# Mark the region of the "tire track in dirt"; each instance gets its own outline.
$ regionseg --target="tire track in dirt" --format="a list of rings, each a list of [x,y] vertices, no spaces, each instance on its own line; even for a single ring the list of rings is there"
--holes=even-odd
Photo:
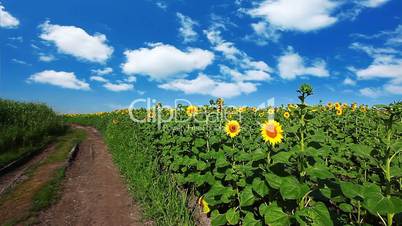
[[[60,200],[46,211],[40,214],[39,219],[41,223],[38,225],[105,225],[110,226],[117,225],[122,226],[135,225],[143,225],[138,207],[134,203],[127,190],[126,186],[123,182],[118,170],[113,163],[111,154],[107,150],[107,148],[100,135],[94,128],[88,127],[74,126],[82,128],[87,132],[87,137],[81,144],[75,160],[67,171]]]

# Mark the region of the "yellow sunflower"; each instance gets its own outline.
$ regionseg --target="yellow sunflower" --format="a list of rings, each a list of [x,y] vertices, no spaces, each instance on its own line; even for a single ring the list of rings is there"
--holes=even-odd
[[[206,214],[210,212],[210,209],[207,202],[205,200],[203,196],[202,196],[198,199],[198,204],[202,207],[202,211],[205,215]]]
[[[341,116],[343,114],[343,110],[344,109],[341,108],[337,109],[336,114],[337,116]]]
[[[186,114],[190,117],[191,117],[195,116],[198,112],[198,110],[196,106],[192,105],[191,105],[189,106],[188,106],[186,110]]]
[[[268,110],[268,114],[271,115],[273,115],[275,113],[275,109],[273,108],[269,108]]]
[[[268,142],[274,145],[278,143],[281,143],[283,138],[283,131],[281,126],[277,121],[273,120],[269,120],[262,124],[261,130],[261,134],[265,142]]]
[[[150,119],[154,118],[155,116],[154,112],[151,110],[149,110],[147,114],[147,118]]]
[[[357,107],[357,105],[358,104],[354,103],[351,105],[352,111],[355,111]]]
[[[341,107],[340,103],[336,102],[335,104],[335,108],[338,109]]]
[[[331,109],[332,109],[333,105],[332,102],[328,102],[327,105],[328,108]]]
[[[290,113],[288,112],[286,112],[282,115],[287,119],[290,117]]]
[[[228,136],[230,136],[232,138],[236,136],[240,133],[240,126],[239,122],[235,120],[230,120],[232,121],[228,121],[225,126],[225,130]]]
[[[241,113],[247,110],[246,107],[240,107],[238,110],[239,113]]]

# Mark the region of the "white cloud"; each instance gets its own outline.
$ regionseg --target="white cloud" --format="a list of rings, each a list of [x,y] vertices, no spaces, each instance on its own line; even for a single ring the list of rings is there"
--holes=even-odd
[[[314,61],[311,66],[306,66],[305,61],[298,53],[294,53],[292,48],[289,48],[287,52],[283,55],[279,57],[278,62],[278,68],[281,78],[291,80],[296,78],[297,76],[310,75],[318,77],[328,77],[329,73],[326,67],[326,62],[320,59]]]
[[[220,65],[220,70],[222,74],[227,74],[231,76],[235,81],[268,81],[272,80],[272,78],[269,73],[266,72],[262,70],[247,70],[243,73],[240,73],[239,71],[231,69],[228,67],[224,65]]]
[[[372,98],[377,98],[383,95],[384,94],[382,90],[378,88],[362,88],[364,89],[360,89],[359,91],[361,95]]]
[[[175,14],[178,18],[181,25],[181,26],[179,29],[180,35],[185,43],[187,43],[192,42],[197,40],[198,34],[195,32],[193,27],[198,24],[197,22],[191,19],[191,18],[180,13]]]
[[[110,74],[114,71],[113,70],[111,67],[107,67],[103,69],[95,69],[91,70],[92,73],[100,76]]]
[[[200,74],[198,77],[192,80],[186,79],[179,79],[157,86],[163,89],[170,90],[181,91],[187,94],[195,94],[208,95],[216,97],[230,98],[244,94],[248,94],[256,91],[257,89],[255,84],[246,82],[235,82],[233,83],[217,81],[212,79],[206,75]]]
[[[2,6],[0,1],[0,3],[0,27],[5,28],[14,28],[18,27],[19,24],[19,20],[13,16],[8,12],[6,11],[4,6],[3,5]]]
[[[260,46],[266,45],[270,42],[278,42],[281,36],[280,32],[272,26],[270,26],[267,22],[263,21],[260,21],[256,23],[252,23],[251,26],[253,29],[255,33],[254,35],[250,35],[246,36],[246,39],[249,40],[253,41],[258,45],[262,45]]]
[[[91,75],[90,80],[104,83],[108,82],[108,80],[100,76],[92,76]]]
[[[51,55],[46,55],[42,53],[40,53],[39,56],[39,60],[43,62],[50,62],[55,60],[56,59],[53,55],[49,54]]]
[[[344,79],[343,83],[344,85],[355,86],[356,85],[356,81],[355,81],[352,79],[348,77]]]
[[[354,37],[365,39],[385,39],[385,44],[389,46],[398,46],[402,44],[402,24],[400,24],[393,30],[384,30],[372,35],[360,34],[352,34],[353,38]],[[359,43],[357,43],[357,45],[362,45]]]
[[[165,2],[159,1],[154,4],[159,8],[163,10],[166,10],[168,6],[167,5]]]
[[[339,3],[329,0],[265,0],[255,8],[248,11],[249,14],[253,17],[261,18],[270,25],[277,29],[284,30],[294,30],[306,32],[324,28],[329,26],[337,22],[337,18],[331,15],[339,4]]]
[[[365,0],[361,2],[362,5],[366,7],[373,8],[378,7],[388,2],[390,0]]]
[[[390,93],[393,94],[398,95],[402,95],[402,86],[400,83],[399,85],[395,84],[387,84],[383,86],[385,91]]]
[[[368,66],[367,68],[358,70],[357,71],[356,73],[359,79],[364,79],[385,78],[396,79],[402,77],[402,60],[398,60],[398,62],[392,62],[374,63]]]
[[[135,87],[131,84],[125,83],[119,83],[115,84],[107,82],[103,86],[107,89],[114,92],[118,92],[131,90]]]
[[[75,57],[93,62],[103,63],[110,58],[113,52],[114,51],[112,47],[107,45],[107,39],[105,35],[98,33],[91,35],[81,28],[73,26],[68,26],[54,25],[49,23],[49,21],[47,21],[39,26],[41,27],[42,33],[40,36],[41,39],[51,42],[55,44],[59,52],[71,55]]]
[[[184,73],[188,73],[197,70],[203,70],[214,61],[214,54],[209,51],[196,48],[190,48],[185,51],[182,51],[173,46],[160,43],[149,44],[149,48],[142,48],[135,50],[127,50],[123,53],[126,57],[126,62],[122,64],[123,72],[130,75],[137,74],[147,75],[152,79],[161,80]]]
[[[64,88],[80,90],[90,90],[90,88],[89,84],[84,81],[77,79],[74,73],[73,72],[69,72],[59,71],[59,72],[52,70],[46,70],[32,75],[28,78],[28,82],[34,82],[38,83],[49,84],[57,86]]]
[[[13,58],[15,59],[11,59],[12,62],[23,65],[31,66],[32,65],[26,62],[27,61],[20,60]]]
[[[218,30],[214,27],[212,27],[207,30],[204,30],[204,33],[209,41],[213,45],[213,49],[218,52],[221,52],[225,58],[229,60],[234,64],[246,70],[260,70],[266,72],[271,72],[272,70],[265,62],[261,61],[256,61],[254,60],[244,52],[240,50],[231,42],[226,41],[222,38],[220,30]]]

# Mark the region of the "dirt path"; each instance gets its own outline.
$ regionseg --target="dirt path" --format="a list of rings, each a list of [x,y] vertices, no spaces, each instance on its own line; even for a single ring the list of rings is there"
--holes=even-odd
[[[87,132],[87,139],[81,143],[77,156],[71,167],[67,171],[61,198],[56,204],[39,216],[40,225],[83,225],[87,226],[92,225],[105,225],[110,226],[117,225],[121,226],[136,225],[145,225],[141,221],[139,212],[128,192],[119,173],[117,168],[113,164],[111,155],[108,151],[99,133],[94,128],[84,127]]]
[[[51,145],[47,147],[47,148],[24,164],[18,167],[12,171],[7,173],[4,175],[0,176],[0,195],[4,192],[20,179],[24,178],[20,178],[26,170],[27,169],[35,164],[36,164],[41,161],[48,156],[48,154],[54,150],[54,145]]]

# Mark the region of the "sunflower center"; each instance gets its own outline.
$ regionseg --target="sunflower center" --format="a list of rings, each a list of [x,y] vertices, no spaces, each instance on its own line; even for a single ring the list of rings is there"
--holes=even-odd
[[[230,125],[229,128],[230,132],[233,133],[237,131],[237,126],[235,125]]]
[[[272,137],[270,138],[275,138],[277,135],[277,131],[275,127],[275,125],[271,124],[270,124],[265,127],[265,128],[267,136]]]

